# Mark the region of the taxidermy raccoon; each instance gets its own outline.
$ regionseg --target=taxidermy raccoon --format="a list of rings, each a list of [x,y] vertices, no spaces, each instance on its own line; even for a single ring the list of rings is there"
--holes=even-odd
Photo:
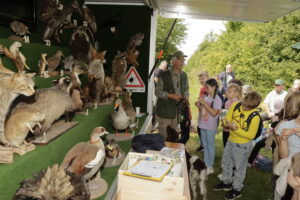
[[[104,70],[103,65],[106,61],[104,57],[105,57],[106,51],[99,52],[95,52],[97,51],[93,49],[92,51],[92,55],[93,59],[90,63],[88,69],[88,75],[90,86],[89,84],[91,98],[95,101],[100,103],[103,92],[104,87],[105,89],[105,74]]]
[[[8,118],[8,119],[5,124],[5,132],[4,134],[6,139],[10,146],[14,146],[18,147],[18,146],[22,145],[29,131],[33,131],[31,130],[40,122],[45,119],[45,114],[38,110],[33,108],[22,108],[24,109],[19,109],[12,112]]]
[[[78,27],[74,32],[71,37],[71,52],[74,58],[77,59],[77,60],[85,63],[88,64],[91,58],[91,45],[90,40],[85,28],[81,26],[82,27]]]
[[[1,108],[0,117],[0,140],[3,144],[7,144],[5,139],[4,132],[4,125],[9,108],[14,99],[21,94],[25,95],[26,96],[30,96],[34,94],[34,83],[32,79],[35,74],[16,73],[11,75],[9,74],[0,73],[0,110]]]
[[[54,87],[55,88],[50,88],[40,89],[36,91],[35,102],[30,104],[21,103],[17,105],[15,109],[21,109],[26,108],[30,109],[32,108],[40,110],[44,115],[45,113],[45,119],[41,124],[41,128],[36,127],[34,134],[41,134],[49,130],[53,122],[63,115],[63,114],[67,114],[75,109],[74,103],[69,95],[69,93],[61,89],[56,88]]]

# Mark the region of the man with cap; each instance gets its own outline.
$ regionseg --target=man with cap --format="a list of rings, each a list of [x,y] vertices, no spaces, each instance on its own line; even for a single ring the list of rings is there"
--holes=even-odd
[[[179,115],[183,99],[188,101],[189,95],[189,86],[188,79],[186,73],[182,69],[183,65],[184,67],[185,56],[182,51],[177,51],[172,54],[170,62],[171,68],[161,73],[158,80],[155,90],[155,94],[158,98],[157,103],[156,113],[158,117],[159,127],[159,132],[166,140],[167,134],[167,127],[168,125],[175,129],[177,128],[179,121]]]
[[[284,81],[280,79],[276,79],[274,85],[275,89],[273,91],[269,92],[264,101],[264,107],[266,111],[268,118],[270,118],[272,122],[275,120],[276,120],[275,115],[276,114],[284,107],[284,100],[287,94],[287,93],[284,89]],[[263,119],[266,118],[262,116]]]

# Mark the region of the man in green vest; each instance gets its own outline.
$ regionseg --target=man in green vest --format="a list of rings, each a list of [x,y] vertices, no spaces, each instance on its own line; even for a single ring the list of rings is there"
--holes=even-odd
[[[186,73],[182,69],[184,65],[185,57],[182,51],[177,51],[172,54],[170,62],[171,68],[161,73],[158,80],[155,90],[155,94],[158,98],[156,112],[158,117],[159,127],[159,132],[166,140],[167,134],[167,127],[168,125],[174,129],[176,129],[178,125],[179,121],[179,116],[181,101],[185,99],[188,101],[189,95],[189,86],[188,79]]]

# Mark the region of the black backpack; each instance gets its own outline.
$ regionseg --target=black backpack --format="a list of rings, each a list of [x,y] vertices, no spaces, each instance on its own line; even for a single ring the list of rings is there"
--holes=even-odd
[[[137,152],[142,153],[146,153],[147,150],[151,150],[160,151],[165,145],[163,136],[160,134],[142,134],[134,136],[131,142],[131,146],[134,151]]]
[[[256,134],[254,138],[253,139],[253,140],[258,138],[261,134],[263,130],[264,126],[263,128],[263,120],[262,120],[260,115],[258,111],[255,111],[251,113],[248,117],[246,121],[247,125],[246,128],[243,129],[246,131],[250,130],[249,129],[250,124],[252,119],[256,116],[259,116],[260,122],[259,121],[259,126]],[[241,111],[240,110],[241,102],[240,102],[236,104],[233,110],[233,113],[237,110]]]

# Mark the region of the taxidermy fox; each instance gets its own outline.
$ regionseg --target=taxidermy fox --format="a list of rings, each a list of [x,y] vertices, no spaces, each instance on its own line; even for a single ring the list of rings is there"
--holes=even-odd
[[[23,144],[27,135],[29,131],[33,132],[33,128],[37,125],[43,120],[44,120],[45,116],[41,111],[33,108],[22,108],[16,110],[12,112],[5,124],[5,130],[4,134],[10,146],[13,146],[18,147]]]
[[[4,124],[6,120],[6,116],[9,110],[9,108],[14,99],[21,94],[25,95],[26,96],[30,96],[34,94],[35,92],[34,87],[34,83],[32,79],[35,74],[33,73],[29,74],[21,73],[16,73],[11,75],[9,74],[0,73],[0,110],[1,108],[0,117],[0,142],[6,145],[7,143],[4,134]]]

